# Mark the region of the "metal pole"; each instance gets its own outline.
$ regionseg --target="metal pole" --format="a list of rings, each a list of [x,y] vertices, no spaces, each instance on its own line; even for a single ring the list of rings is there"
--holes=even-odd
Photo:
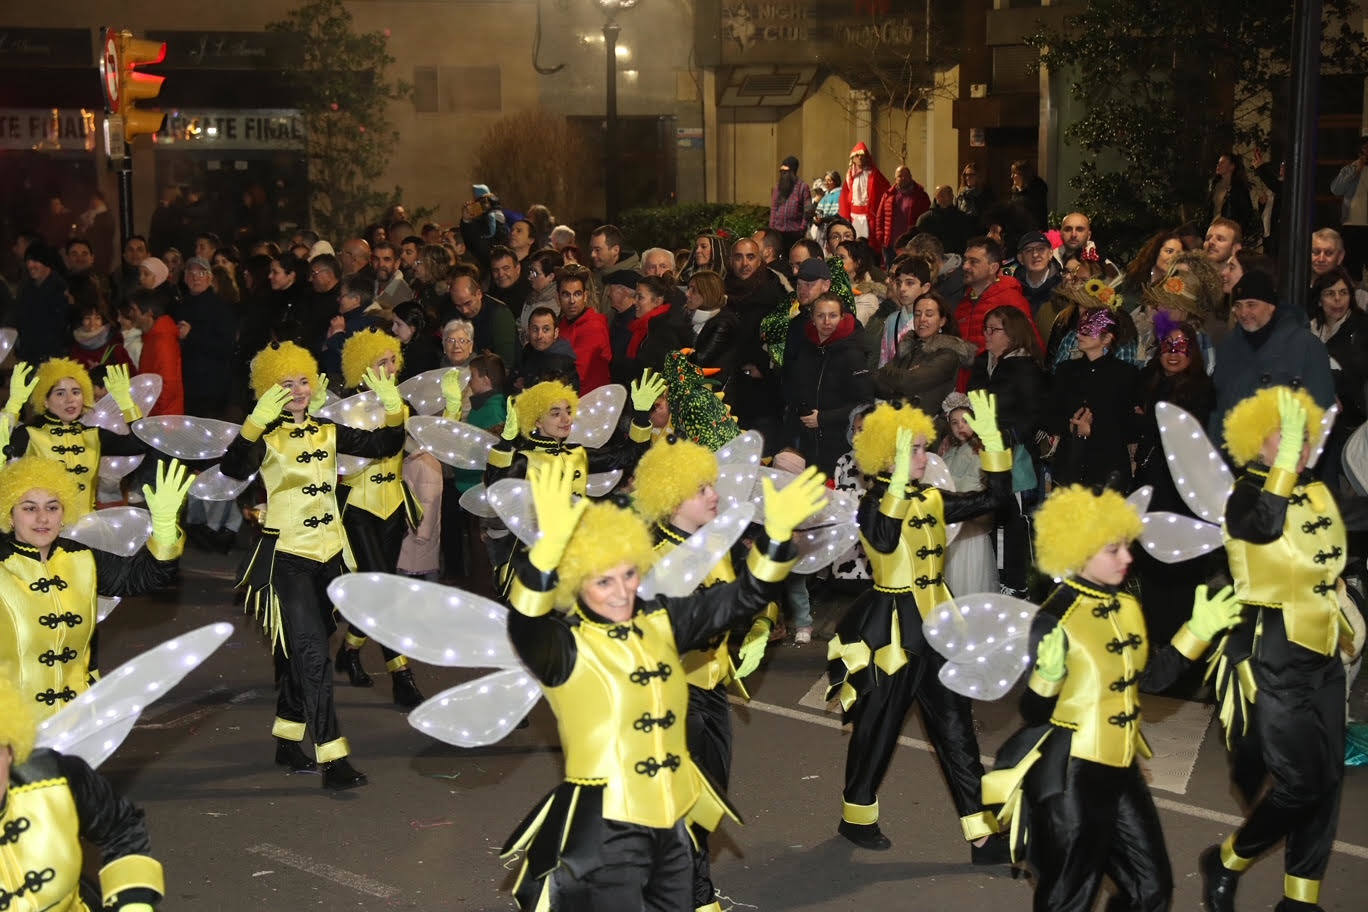
[[[605,198],[606,220],[610,224],[615,222],[619,207],[618,188],[618,132],[616,48],[620,27],[612,20],[603,26],[606,54],[606,117],[604,162],[605,172]]]
[[[120,221],[121,246],[126,245],[128,240],[134,233],[132,178],[132,152],[131,145],[124,142],[124,156],[118,166],[118,189]]]
[[[1290,93],[1291,120],[1288,139],[1289,152],[1283,186],[1285,202],[1283,207],[1279,255],[1282,279],[1281,299],[1295,306],[1304,305],[1310,281],[1309,237],[1314,213],[1315,193],[1316,135],[1318,111],[1318,90],[1322,26],[1322,0],[1296,0],[1293,13],[1294,23]]]

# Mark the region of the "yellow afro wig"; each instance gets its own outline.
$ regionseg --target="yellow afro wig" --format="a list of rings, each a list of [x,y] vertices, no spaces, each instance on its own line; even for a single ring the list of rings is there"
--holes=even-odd
[[[54,386],[63,379],[70,378],[75,380],[82,391],[85,407],[89,408],[95,405],[92,382],[88,372],[80,363],[68,358],[50,358],[37,369],[37,383],[30,397],[30,402],[34,409],[40,412],[45,411],[47,397]]]
[[[563,400],[568,401],[573,416],[577,409],[579,397],[572,387],[559,381],[543,381],[529,388],[514,400],[518,421],[518,427],[523,435],[529,434],[539,420],[543,418],[555,403]]]
[[[1278,406],[1278,386],[1262,389],[1237,403],[1225,416],[1224,425],[1225,446],[1236,463],[1241,466],[1257,460],[1267,437],[1280,429],[1281,424]],[[1325,412],[1304,388],[1291,391],[1307,411],[1307,425],[1314,440]]]
[[[652,539],[645,524],[632,511],[606,503],[591,503],[583,514],[557,567],[558,583],[554,597],[556,605],[565,609],[573,606],[584,583],[599,574],[623,564],[633,564],[643,575],[656,559]]]
[[[85,513],[77,482],[60,461],[37,456],[27,456],[10,463],[0,472],[0,531],[9,532],[13,529],[12,511],[24,494],[33,489],[46,490],[56,495],[64,510],[64,523],[69,524]]]
[[[292,342],[287,341],[268,345],[255,355],[251,363],[251,384],[254,394],[259,398],[283,379],[304,376],[313,380],[319,374],[316,359],[307,350]]]
[[[636,468],[634,504],[638,512],[649,522],[668,519],[682,503],[695,495],[703,485],[715,484],[719,474],[718,462],[713,452],[698,444],[670,435],[655,442],[641,458]]]
[[[1114,542],[1129,542],[1140,536],[1142,529],[1141,517],[1132,505],[1114,490],[1106,489],[1100,495],[1083,485],[1072,485],[1052,491],[1034,517],[1037,566],[1046,574],[1059,578],[1081,570],[1096,553]]]
[[[17,687],[10,678],[0,672],[0,747],[9,746],[13,753],[13,763],[17,765],[26,762],[33,748],[36,735],[36,721],[30,708],[32,701],[23,699]]]
[[[928,445],[934,442],[937,436],[932,418],[914,406],[882,403],[865,417],[862,428],[852,439],[855,461],[862,474],[873,476],[890,469],[894,460],[898,431],[905,428],[911,430],[915,437],[924,436]]]
[[[357,388],[361,383],[363,374],[379,359],[390,353],[395,354],[396,362],[393,372],[396,376],[403,366],[401,341],[390,334],[375,328],[369,328],[349,336],[344,344],[342,352],[342,367],[344,383],[347,388]]]

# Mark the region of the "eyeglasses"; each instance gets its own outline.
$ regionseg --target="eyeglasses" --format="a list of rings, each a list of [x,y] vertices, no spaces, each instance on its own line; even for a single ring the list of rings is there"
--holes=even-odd
[[[985,325],[983,332],[985,337],[1005,332],[1005,328]]]
[[[526,274],[529,279],[533,279],[543,277],[544,274],[540,271],[536,269],[529,269]]]
[[[464,346],[468,346],[473,344],[473,340],[467,337],[449,337],[444,340],[444,345],[451,347]]]

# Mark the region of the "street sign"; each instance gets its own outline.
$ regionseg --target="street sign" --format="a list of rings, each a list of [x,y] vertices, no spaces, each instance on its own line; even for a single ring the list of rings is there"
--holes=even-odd
[[[104,28],[100,68],[108,113],[115,114],[119,112],[120,96],[119,31],[113,28]]]

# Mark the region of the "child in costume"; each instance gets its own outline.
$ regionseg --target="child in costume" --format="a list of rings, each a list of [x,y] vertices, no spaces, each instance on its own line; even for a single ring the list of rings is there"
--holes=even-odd
[[[687,744],[693,761],[723,792],[728,788],[732,746],[732,735],[727,686],[733,682],[743,698],[748,696],[739,681],[758,667],[779,614],[777,603],[768,603],[761,612],[743,622],[744,638],[739,650],[741,666],[734,666],[729,649],[729,630],[722,630],[700,648],[684,654],[681,660],[688,684]],[[638,463],[635,475],[634,507],[651,525],[657,555],[664,556],[718,515],[718,492],[714,489],[719,473],[718,461],[710,449],[670,435],[655,442]],[[721,912],[711,880],[706,828],[694,823],[694,905],[699,912]],[[702,581],[701,588],[733,582],[737,577],[736,566],[745,560],[745,550],[723,558]]]
[[[692,909],[690,849],[684,817],[711,828],[731,809],[690,758],[685,732],[688,696],[681,653],[704,646],[715,635],[757,615],[776,597],[797,553],[790,541],[794,528],[824,505],[823,478],[812,469],[778,492],[764,480],[765,524],[735,582],[711,586],[684,598],[637,599],[640,574],[654,558],[649,531],[633,513],[609,504],[573,501],[573,468],[563,460],[535,464],[528,474],[542,537],[516,563],[507,631],[516,653],[541,684],[556,716],[565,760],[565,780],[529,814],[505,846],[505,853],[525,851],[525,860],[514,890],[520,907],[565,912],[637,909],[678,912]]]
[[[103,851],[103,864],[99,872],[100,908],[117,912],[151,912],[165,893],[162,865],[150,856],[151,847],[141,809],[117,795],[108,781],[80,758],[45,749],[34,750],[36,728],[26,687],[0,678],[0,895],[4,908],[31,909],[60,909],[66,912],[92,912],[80,894],[84,839]]]
[[[95,508],[101,455],[135,455],[145,453],[148,448],[132,434],[117,434],[99,427],[89,427],[79,422],[84,412],[95,404],[91,378],[84,366],[68,358],[53,358],[44,362],[35,373],[27,363],[19,362],[11,375],[10,395],[0,419],[0,449],[8,458],[31,455],[57,460],[75,477],[81,510],[87,513]],[[130,376],[127,365],[111,365],[105,373],[105,386],[128,422],[142,418],[142,413],[132,397]],[[28,426],[18,424],[21,409],[27,400],[37,416]]]
[[[1092,910],[1104,873],[1118,886],[1122,907],[1157,912],[1170,908],[1173,881],[1158,815],[1137,759],[1151,755],[1141,731],[1140,692],[1162,690],[1204,652],[1217,633],[1239,621],[1240,606],[1229,587],[1208,598],[1206,586],[1197,587],[1191,618],[1166,646],[1151,654],[1142,609],[1134,597],[1120,590],[1132,560],[1129,544],[1143,529],[1138,511],[1115,491],[1073,485],[1050,494],[1035,518],[1037,564],[1044,573],[1063,580],[1040,607],[1030,628],[1035,667],[1020,706],[1027,724],[1000,749],[995,768],[983,781],[984,802],[999,806],[998,823],[1011,827],[1014,857],[1026,854],[1037,873],[1033,907],[1040,912]]]
[[[299,747],[307,731],[312,736],[317,764],[323,765],[322,787],[337,790],[364,785],[367,778],[348,763],[349,746],[342,734],[335,711],[328,639],[335,626],[325,587],[354,561],[336,497],[338,453],[381,459],[403,452],[405,407],[391,375],[366,369],[361,380],[378,395],[385,412],[385,426],[375,431],[359,431],[309,414],[319,376],[314,356],[293,342],[272,343],[253,358],[250,378],[258,401],[219,464],[224,476],[245,480],[259,470],[268,494],[262,533],[237,586],[246,588],[245,606],[261,620],[271,642],[279,699],[273,733],[277,741],[276,762],[296,770],[314,769],[316,764]]]
[[[1345,745],[1344,668],[1338,656],[1344,639],[1353,633],[1340,607],[1344,584],[1339,580],[1347,555],[1346,531],[1368,525],[1368,499],[1356,498],[1338,504],[1325,485],[1305,474],[1310,451],[1306,428],[1320,427],[1322,412],[1304,389],[1266,388],[1237,404],[1224,418],[1225,444],[1236,464],[1245,467],[1227,501],[1223,531],[1231,573],[1247,613],[1242,624],[1224,640],[1215,658],[1217,691],[1233,752],[1233,778],[1249,802],[1258,799],[1242,827],[1202,854],[1203,900],[1208,911],[1232,912],[1239,877],[1259,856],[1285,839],[1284,890],[1277,912],[1317,911],[1320,882],[1329,861],[1338,815]],[[1258,797],[1267,776],[1273,787]]]
[[[94,644],[98,596],[137,595],[170,583],[184,545],[176,520],[191,484],[184,467],[174,459],[158,466],[156,489],[143,487],[154,530],[146,545],[131,557],[116,556],[60,537],[62,527],[84,515],[85,493],[78,490],[76,478],[58,461],[38,456],[26,456],[0,469],[0,601],[0,666],[11,666],[17,688],[45,719],[87,690],[98,674]]]
[[[967,418],[985,444],[980,459],[988,479],[988,490],[960,494],[922,484],[928,446],[937,436],[931,418],[915,407],[883,403],[868,415],[853,442],[857,466],[872,480],[858,510],[860,537],[871,565],[873,584],[850,608],[828,646],[830,688],[827,699],[839,698],[853,729],[848,750],[839,833],[863,848],[887,850],[892,844],[878,827],[877,789],[884,776],[904,720],[914,701],[921,706],[923,720],[961,817],[962,830],[977,864],[1006,861],[1005,847],[988,841],[997,830],[993,816],[984,810],[978,793],[983,772],[969,700],[945,689],[936,676],[942,661],[924,642],[921,624],[933,607],[951,596],[944,581],[945,525],[988,513],[1011,497],[1011,453],[1002,446],[992,396],[975,394],[972,416]]]
[[[406,532],[421,523],[422,511],[403,479],[403,447],[340,479],[338,494],[344,528],[359,572],[395,572]],[[352,334],[342,347],[342,371],[348,395],[359,391],[366,371],[397,376],[402,368],[402,346],[397,338],[374,328]],[[424,701],[406,657],[387,647],[381,647],[391,677],[394,703],[412,709]],[[353,686],[368,687],[374,683],[361,664],[359,651],[368,639],[350,624],[342,646],[338,650],[335,669],[346,672]],[[460,414],[459,373],[449,370],[443,378],[444,395],[455,395],[455,416]],[[408,406],[402,405],[400,423],[408,418]]]

